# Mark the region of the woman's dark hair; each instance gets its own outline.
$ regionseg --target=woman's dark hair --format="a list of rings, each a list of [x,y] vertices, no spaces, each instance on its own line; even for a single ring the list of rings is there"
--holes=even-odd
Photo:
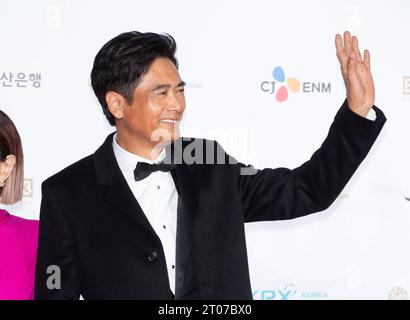
[[[159,57],[165,57],[170,59],[178,69],[178,63],[175,57],[176,47],[176,43],[173,37],[167,34],[145,33],[134,31],[120,34],[106,43],[96,55],[91,73],[91,83],[94,91],[101,105],[105,115],[111,125],[115,126],[115,119],[109,110],[105,98],[107,91],[114,91],[120,94],[127,99],[128,103],[132,104],[133,93],[144,75],[147,73],[153,61]]]
[[[5,161],[8,155],[14,155],[16,158],[16,163],[11,174],[6,181],[4,187],[0,188],[0,203],[7,204],[13,204],[21,200],[23,195],[24,172],[24,168],[23,164],[24,160],[21,141],[19,134],[13,122],[4,112],[0,110],[0,160],[1,162]]]

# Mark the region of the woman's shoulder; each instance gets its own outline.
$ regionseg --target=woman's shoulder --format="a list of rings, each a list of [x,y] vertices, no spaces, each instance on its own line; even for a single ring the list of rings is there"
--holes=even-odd
[[[3,224],[0,229],[0,240],[6,241],[9,247],[9,250],[12,250],[16,254],[31,257],[36,254],[38,237],[39,221],[37,220],[28,219],[18,216],[12,214],[8,214],[7,220]]]
[[[19,230],[32,231],[36,233],[38,232],[39,222],[40,221],[32,219],[28,219],[18,216],[14,215],[10,213],[8,224]]]

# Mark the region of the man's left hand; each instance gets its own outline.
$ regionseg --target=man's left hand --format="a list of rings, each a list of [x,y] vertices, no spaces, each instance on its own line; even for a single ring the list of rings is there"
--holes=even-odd
[[[345,31],[343,37],[343,41],[341,35],[337,34],[335,38],[336,49],[341,68],[342,73],[346,88],[347,98],[349,108],[356,113],[364,117],[366,117],[371,108],[374,104],[375,98],[375,91],[374,84],[370,68],[370,54],[368,50],[364,50],[363,59],[358,46],[358,40],[356,36],[352,37],[348,31]]]

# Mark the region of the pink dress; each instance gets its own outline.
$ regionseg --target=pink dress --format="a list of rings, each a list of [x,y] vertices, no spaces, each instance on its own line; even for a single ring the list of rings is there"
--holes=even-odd
[[[11,215],[6,211],[0,209],[0,300],[32,300],[34,297],[34,280],[37,251],[38,229],[38,221],[24,219]]]

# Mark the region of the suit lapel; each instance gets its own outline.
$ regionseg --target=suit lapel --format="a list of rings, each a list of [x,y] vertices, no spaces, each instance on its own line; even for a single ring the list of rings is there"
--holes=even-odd
[[[171,162],[176,163],[175,169],[171,171],[172,177],[178,193],[177,219],[176,250],[175,299],[179,299],[184,296],[186,289],[186,285],[190,286],[193,274],[192,265],[189,263],[192,255],[192,226],[195,213],[195,205],[197,198],[196,180],[194,174],[194,169],[193,165],[189,165],[184,162],[182,156],[185,144],[182,139],[178,139],[174,143],[167,146],[166,154],[172,157]],[[188,283],[184,285],[188,275]]]
[[[126,181],[121,172],[115,176],[116,177],[113,182],[109,189],[108,194],[108,199],[112,204],[118,208],[123,212],[133,219],[142,226],[149,230],[152,234],[156,235],[156,234],[143,211],[138,202],[135,198]]]
[[[112,146],[113,137],[115,133],[111,133],[107,138],[101,147],[94,153],[94,162],[97,184],[99,185],[106,186],[108,189],[107,195],[109,202],[126,214],[139,224],[144,227],[157,237],[155,232],[150,224],[138,202],[135,198],[124,177],[117,163]]]
[[[187,270],[192,248],[192,227],[193,211],[189,209],[192,201],[193,189],[191,185],[187,184],[188,181],[185,177],[185,172],[186,168],[178,165],[171,173],[178,192],[177,221],[176,244],[176,261],[175,294],[175,298],[179,299],[183,294],[184,281],[186,277],[187,272],[192,272],[192,270]]]

